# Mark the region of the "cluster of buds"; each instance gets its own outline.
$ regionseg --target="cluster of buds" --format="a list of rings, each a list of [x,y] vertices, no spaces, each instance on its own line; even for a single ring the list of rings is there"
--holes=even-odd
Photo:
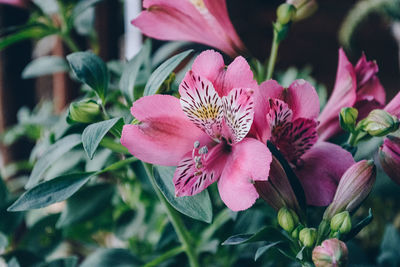
[[[385,136],[399,129],[400,122],[398,118],[385,111],[380,109],[377,109],[370,112],[368,116],[361,122],[363,130],[369,134],[369,135],[374,136],[380,137]]]

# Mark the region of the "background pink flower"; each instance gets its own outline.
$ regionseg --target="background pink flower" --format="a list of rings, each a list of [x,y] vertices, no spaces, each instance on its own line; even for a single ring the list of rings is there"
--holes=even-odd
[[[218,49],[233,57],[239,54],[246,49],[237,34],[229,18],[225,0],[144,0],[143,5],[145,9],[137,18],[132,21],[132,24],[137,27],[146,35],[153,38],[163,40],[182,40],[195,42],[205,44]]]

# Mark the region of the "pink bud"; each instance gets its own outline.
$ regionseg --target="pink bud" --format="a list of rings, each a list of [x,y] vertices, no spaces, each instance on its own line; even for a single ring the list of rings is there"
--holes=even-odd
[[[329,239],[322,242],[321,246],[315,247],[312,253],[312,259],[316,267],[339,267],[347,265],[348,257],[348,250],[344,242],[343,242],[335,238],[333,239]]]
[[[392,136],[388,136],[384,140],[384,142],[379,151],[379,156],[380,162],[382,167],[385,172],[392,180],[400,185],[400,138]]]
[[[298,215],[300,211],[300,208],[296,197],[291,186],[287,176],[282,166],[274,156],[272,162],[270,166],[270,172],[269,176],[268,181],[255,181],[255,186],[261,198],[262,198],[273,208],[277,211],[284,207],[294,210]]]
[[[352,165],[343,175],[340,181],[336,192],[334,198],[332,202],[325,212],[324,219],[330,219],[336,214],[342,211],[346,210],[350,212],[357,208],[366,197],[367,197],[371,190],[376,178],[376,169],[373,161],[362,160]]]

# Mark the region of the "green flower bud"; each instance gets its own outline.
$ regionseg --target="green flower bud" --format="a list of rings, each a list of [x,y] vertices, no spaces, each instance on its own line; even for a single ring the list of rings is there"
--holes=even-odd
[[[301,225],[299,225],[292,231],[291,235],[293,239],[297,239],[299,238],[299,234],[302,229],[304,229],[304,226],[300,224]]]
[[[94,101],[92,100],[83,100],[85,101],[75,102],[71,103],[69,109],[69,114],[68,118],[73,121],[83,123],[90,123],[98,121],[102,119],[100,106]]]
[[[280,209],[278,213],[278,222],[281,227],[286,231],[290,233],[291,232],[292,232],[299,222],[299,219],[296,213],[292,210],[285,207],[284,207]]]
[[[312,247],[314,244],[316,240],[317,236],[317,232],[315,228],[305,228],[301,230],[299,234],[299,239],[303,244],[306,247]]]
[[[277,22],[278,22],[283,25],[285,25],[292,21],[296,13],[296,9],[293,5],[285,3],[279,6],[277,10]]]
[[[332,231],[334,232],[338,232],[341,234],[345,234],[349,232],[350,232],[351,228],[352,228],[351,219],[350,215],[348,211],[344,211],[342,212],[337,214],[332,217],[330,225]]]
[[[341,128],[348,132],[353,132],[355,128],[356,121],[358,116],[358,112],[357,109],[350,107],[344,107],[346,108],[342,108],[339,116]]]
[[[384,136],[399,129],[399,119],[395,116],[394,116],[383,110],[377,109],[370,112],[368,116],[361,122],[362,124],[363,130],[372,136],[376,136],[379,137]]]

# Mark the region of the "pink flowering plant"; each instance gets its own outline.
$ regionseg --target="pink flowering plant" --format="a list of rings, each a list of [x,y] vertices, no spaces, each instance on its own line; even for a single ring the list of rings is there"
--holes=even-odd
[[[80,1],[76,5],[55,1],[56,11],[48,13],[42,1],[0,1],[29,10],[40,18],[37,24],[28,23],[25,30],[42,27],[35,40],[56,33],[73,53],[59,59],[62,69],[44,70],[45,75],[62,70],[82,84],[81,96],[60,116],[55,116],[43,105],[30,113],[25,109],[19,112],[20,123],[2,136],[3,143],[12,143],[23,134],[37,142],[30,156],[29,175],[11,186],[4,182],[0,183],[0,215],[8,219],[0,222],[0,259],[12,266],[32,266],[23,259],[35,260],[36,267],[62,263],[69,266],[108,266],[265,266],[287,266],[294,263],[303,266],[346,266],[350,263],[360,263],[352,259],[353,246],[372,223],[375,199],[383,179],[391,188],[400,185],[400,92],[388,102],[385,89],[379,78],[379,64],[363,53],[354,65],[343,48],[339,47],[336,79],[327,102],[323,97],[323,88],[308,75],[296,75],[288,80],[285,71],[275,72],[279,48],[293,29],[292,24],[311,18],[318,8],[316,0],[288,0],[277,7],[268,60],[264,63],[253,57],[231,22],[226,0],[143,0],[143,10],[130,23],[148,37],[138,53],[128,62],[115,61],[106,63],[97,55],[96,33],[85,31],[92,51],[81,51],[75,36],[84,7],[90,8],[99,1]],[[395,245],[391,246],[389,233],[399,234],[390,224],[385,234],[377,264],[400,262]],[[168,41],[184,41],[167,53],[165,47],[154,49],[154,39]],[[20,31],[0,38],[0,49],[13,44]],[[184,50],[189,42],[199,43],[201,49]],[[37,61],[25,68],[25,73],[32,73]],[[27,227],[31,233],[19,235]]]

